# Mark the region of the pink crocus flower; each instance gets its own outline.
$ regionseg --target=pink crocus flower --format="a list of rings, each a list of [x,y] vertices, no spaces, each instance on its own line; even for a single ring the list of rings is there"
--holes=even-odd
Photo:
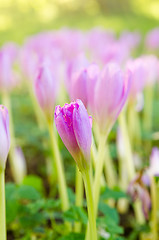
[[[117,118],[123,107],[127,99],[128,94],[129,92],[131,80],[131,74],[128,70],[126,74],[123,73],[118,65],[114,63],[109,63],[111,64],[107,64],[101,73],[96,84],[94,92],[94,107],[93,112],[97,122],[100,129],[100,132],[104,134],[108,134]]]
[[[15,85],[16,81],[16,76],[14,71],[13,70],[13,61],[12,57],[9,52],[8,50],[2,49],[0,51],[0,91],[8,91],[12,89]]]
[[[159,49],[159,28],[156,28],[154,29],[149,32],[148,33],[146,37],[146,43],[145,43],[147,48],[152,49],[152,50]]]
[[[69,151],[76,162],[78,166],[80,171],[84,171],[83,170],[88,168],[89,166],[90,159],[91,139],[92,141],[91,125],[90,120],[85,107],[84,106],[81,100],[76,100],[76,102],[73,102],[69,104],[65,104],[64,107],[57,106],[55,110],[54,119],[55,117],[55,124],[58,132],[63,142],[68,150]]]
[[[35,84],[35,92],[38,102],[46,117],[48,121],[52,120],[52,116],[54,109],[57,93],[57,82],[56,78],[53,73],[53,71],[49,65],[50,64],[44,63],[43,63],[39,69],[37,79],[36,77]]]
[[[146,55],[141,58],[143,61],[143,65],[145,69],[146,74],[145,79],[145,86],[150,86],[150,85],[152,86],[156,81],[159,77],[159,62],[158,58],[154,55]]]
[[[5,169],[5,166],[10,146],[10,141],[9,124],[9,118],[8,111],[6,107],[2,105],[0,105],[0,171]]]
[[[127,61],[126,69],[130,69],[130,70],[132,73],[132,81],[130,91],[130,96],[129,94],[131,101],[137,100],[136,99],[137,95],[141,93],[144,87],[146,75],[146,72],[142,58],[138,58],[136,59]]]
[[[72,88],[71,90],[72,80],[73,74],[81,71],[88,66],[88,61],[84,54],[82,53],[78,55],[72,60],[67,61],[69,60],[67,60],[64,64],[64,76],[66,88],[70,96],[73,94],[71,94]],[[78,98],[77,96],[76,100]]]
[[[70,96],[71,100],[81,99],[85,106],[86,107],[87,107],[92,104],[93,106],[93,97],[94,89],[97,79],[99,75],[100,71],[99,67],[95,64],[92,64],[88,66],[77,71],[72,74],[70,89]],[[91,92],[91,94],[88,93]]]

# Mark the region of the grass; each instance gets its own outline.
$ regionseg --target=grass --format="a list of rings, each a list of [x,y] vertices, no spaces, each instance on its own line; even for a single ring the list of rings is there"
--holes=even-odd
[[[2,45],[7,41],[14,41],[21,44],[27,36],[46,30],[58,29],[62,27],[78,28],[85,30],[98,26],[103,26],[104,28],[111,29],[118,33],[124,30],[132,30],[130,31],[138,30],[144,34],[153,28],[158,26],[158,20],[153,18],[142,15],[132,14],[134,13],[111,15],[106,15],[97,13],[92,15],[85,12],[64,12],[50,15],[50,17],[46,19],[39,13],[39,11],[33,8],[30,8],[25,11],[17,7],[16,4],[8,8],[4,9],[0,8],[0,15],[1,13],[0,22],[0,34],[1,36],[0,41],[0,45]]]

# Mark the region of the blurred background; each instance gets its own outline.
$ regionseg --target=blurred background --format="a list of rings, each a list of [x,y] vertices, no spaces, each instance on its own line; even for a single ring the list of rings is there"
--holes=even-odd
[[[102,26],[106,28],[115,30],[117,33],[124,29],[127,30],[139,30],[144,34],[151,29],[159,25],[159,0],[85,0],[20,0],[0,0],[0,45],[7,41],[15,41],[21,44],[26,36],[34,34],[43,30],[56,29],[63,27],[79,28],[85,30],[97,26]]]

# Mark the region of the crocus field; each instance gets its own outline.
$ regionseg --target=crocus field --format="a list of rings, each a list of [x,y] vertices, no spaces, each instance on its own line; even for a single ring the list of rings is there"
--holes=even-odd
[[[64,28],[58,30],[41,32],[25,39],[21,45],[11,42],[6,42],[0,49],[0,213],[0,240],[105,240],[159,240],[159,234],[159,93],[159,28],[152,29],[143,36],[140,32],[123,31],[118,35],[113,31],[98,27],[86,31]]]

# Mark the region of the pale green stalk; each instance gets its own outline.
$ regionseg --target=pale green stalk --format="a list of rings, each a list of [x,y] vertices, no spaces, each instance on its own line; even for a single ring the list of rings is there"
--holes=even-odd
[[[146,132],[151,132],[152,128],[152,122],[153,118],[152,117],[153,105],[154,89],[153,85],[150,85],[146,87],[144,91],[144,101],[143,118],[143,127]]]
[[[111,157],[109,152],[109,148],[107,144],[105,147],[104,167],[104,170],[106,178],[106,181],[109,187],[114,187],[116,185],[117,181],[117,175],[115,171],[113,161]],[[99,143],[100,135],[99,130],[97,125],[95,125],[94,128],[95,139],[96,139],[98,143]],[[94,142],[94,138],[93,140],[92,149],[95,157],[94,158],[95,164],[99,162],[98,161],[97,155],[98,153],[96,149],[94,151],[95,146]],[[101,181],[102,186],[106,185],[105,184],[104,174],[102,174]],[[99,148],[99,144],[98,145]]]
[[[97,156],[98,154],[96,146],[94,141],[94,137],[92,135],[92,142],[91,151],[91,155],[93,162],[92,160],[94,168],[95,169],[96,169],[97,163]],[[101,186],[105,186],[106,182],[105,184],[105,179],[104,174],[102,174],[101,179]]]
[[[38,103],[33,90],[33,87],[29,80],[27,81],[26,82],[29,91],[31,102],[32,100],[32,103],[35,115],[38,126],[41,131],[45,130],[46,126],[46,120]],[[46,158],[46,163],[47,175],[51,184],[55,181],[57,177],[56,175],[57,175],[54,164],[52,164],[50,156]],[[45,146],[46,144],[43,140],[43,145]]]
[[[151,193],[152,207],[151,224],[151,230],[153,237],[154,240],[157,240],[159,236],[158,235],[158,224],[157,213],[158,209],[157,204],[158,200],[157,195],[157,188],[156,183],[153,175],[151,178]]]
[[[88,215],[89,223],[89,229],[91,230],[90,233],[90,239],[93,240],[97,240],[97,236],[96,221],[96,217],[93,198],[92,184],[91,179],[91,175],[90,170],[86,169],[88,170],[83,171],[82,174],[84,182],[86,194],[87,202]]]
[[[30,96],[33,106],[37,122],[40,129],[42,130],[46,127],[43,126],[45,126],[45,122],[44,115],[43,116],[42,111],[38,103],[34,93],[33,88],[29,81],[28,82],[28,87]]]
[[[121,129],[122,137],[123,135],[123,139],[125,151],[126,158],[125,156],[126,162],[123,164],[126,164],[127,168],[128,176],[130,182],[135,176],[135,168],[133,158],[132,151],[130,143],[129,135],[128,134],[127,125],[124,112],[122,112],[119,117],[119,124]]]
[[[0,169],[0,240],[6,240],[6,222],[5,207],[5,171]]]
[[[97,216],[98,205],[100,192],[101,186],[101,178],[103,170],[104,162],[105,145],[107,137],[107,136],[101,134],[99,141],[99,145],[98,152],[97,162],[98,164],[96,166],[95,176],[93,186],[94,205],[95,211],[95,216]]]
[[[14,179],[16,183],[20,184],[18,174],[16,163],[15,158],[16,160],[16,153],[15,151],[16,143],[14,129],[13,119],[12,116],[12,112],[10,98],[8,93],[7,92],[3,92],[2,96],[2,100],[3,104],[7,107],[9,114],[9,126],[10,132],[11,144],[9,154],[9,158],[12,174]]]
[[[114,168],[113,159],[111,158],[109,150],[108,145],[105,146],[104,162],[104,168],[106,179],[106,180],[108,187],[112,188],[117,185],[117,176],[116,172]]]
[[[105,147],[107,136],[101,134],[99,138],[98,151],[97,159],[96,163],[97,162],[95,170],[95,176],[93,184],[93,188],[94,204],[94,208],[95,216],[97,216],[98,205],[100,192],[101,186],[101,178],[103,170],[104,165],[104,161]],[[91,232],[91,230],[88,225],[86,232],[85,240],[91,240],[90,236]]]
[[[75,188],[76,192],[76,197],[75,202],[76,206],[81,207],[83,206],[83,181],[82,176],[77,166],[76,167],[76,184]],[[79,233],[81,230],[82,225],[81,224],[80,222],[76,222],[74,228],[75,232]]]
[[[127,186],[128,188],[127,184],[128,180],[127,168],[125,164],[126,160],[126,157],[124,153],[124,155],[119,153],[118,151],[119,165],[119,184],[120,188],[124,191],[127,191]],[[123,214],[127,211],[129,202],[128,199],[124,198],[122,198],[118,200],[117,207],[119,212]]]
[[[125,151],[125,158],[126,162],[125,162],[127,169],[129,182],[133,180],[134,179],[136,175],[135,168],[134,164],[132,151],[129,137],[127,127],[127,125],[124,112],[122,112],[119,117],[119,123],[121,131],[123,138],[124,145]],[[141,202],[140,201],[136,201],[134,204],[134,209],[136,217],[136,219],[139,224],[143,224],[145,221],[145,219],[142,210],[141,206]]]
[[[128,108],[128,128],[129,136],[131,144],[133,147],[136,146],[140,146],[141,144],[141,131],[140,120],[138,114],[139,113],[135,110],[135,106],[133,102],[131,103],[129,103]]]
[[[65,177],[63,164],[59,150],[56,135],[55,137],[55,132],[53,127],[53,123],[52,121],[48,121],[48,128],[50,136],[52,150],[54,155],[54,161],[56,169],[58,181],[59,187],[59,193],[61,201],[62,206],[62,210],[64,211],[68,210],[69,206],[69,202],[68,198],[66,182]]]

